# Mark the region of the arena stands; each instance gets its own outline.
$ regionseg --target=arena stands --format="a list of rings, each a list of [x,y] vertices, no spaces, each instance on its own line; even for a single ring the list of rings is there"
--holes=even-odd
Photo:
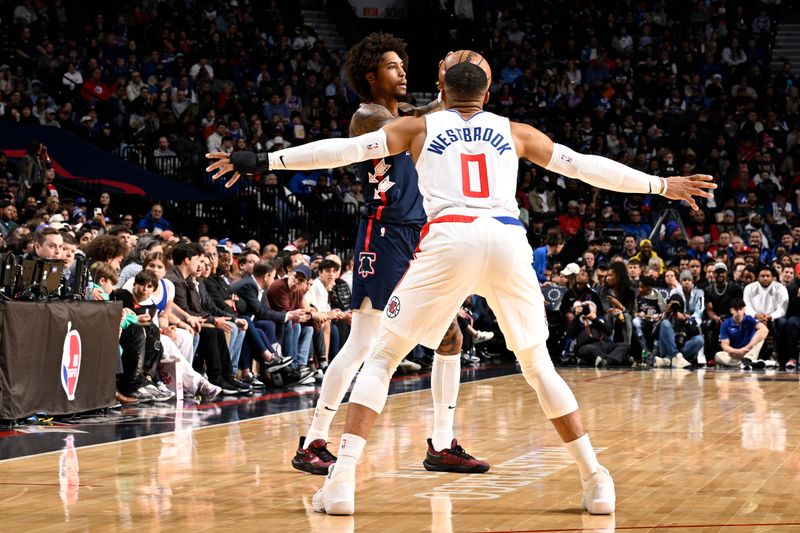
[[[413,66],[410,87],[429,94],[433,88],[421,66],[433,67],[446,49],[475,48],[490,60],[494,72],[489,110],[535,126],[574,150],[605,156],[659,176],[706,173],[718,180],[718,193],[697,212],[652,196],[611,194],[526,164],[519,166],[517,198],[533,249],[538,249],[542,285],[561,289],[547,308],[564,326],[556,335],[585,320],[578,307],[560,305],[563,294],[600,295],[594,311],[611,329],[604,338],[616,354],[610,361],[597,354],[591,364],[653,365],[713,364],[720,324],[730,315],[728,291],[758,299],[753,312],[770,329],[759,358],[796,368],[796,307],[800,251],[800,98],[793,67],[772,52],[779,23],[790,15],[788,6],[774,1],[642,1],[631,6],[605,0],[583,3],[577,9],[559,9],[559,2],[543,2],[533,11],[522,1],[474,2],[472,20],[437,8],[440,2],[415,2],[414,10],[429,10],[421,27],[439,27],[442,41],[430,46],[408,33]],[[280,172],[243,180],[228,191],[204,174],[206,151],[268,151],[324,138],[345,136],[358,99],[342,70],[344,49],[330,49],[293,2],[88,2],[72,6],[21,0],[0,5],[0,16],[9,36],[0,73],[0,128],[59,128],[90,145],[164,178],[199,189],[209,197],[188,203],[150,193],[143,201],[87,183],[70,182],[42,143],[29,143],[24,151],[0,146],[0,232],[4,249],[32,254],[35,234],[48,225],[73,236],[80,251],[92,250],[91,241],[106,232],[122,240],[131,262],[143,261],[136,239],[155,235],[169,257],[170,247],[189,239],[217,251],[228,282],[240,278],[238,262],[254,238],[266,259],[302,233],[311,236],[303,261],[351,252],[363,189],[348,168],[319,172]],[[476,363],[502,351],[502,343],[483,301],[466,302],[459,321],[474,341],[464,360]],[[214,365],[216,385],[242,394],[253,387],[234,378],[230,350],[219,334],[203,335],[208,350],[194,361]],[[559,337],[550,342],[553,359],[569,363],[581,360],[574,337]],[[204,312],[199,297],[192,313],[171,324],[190,332]],[[788,300],[766,299],[772,281],[788,289]],[[336,17],[337,23],[359,30],[358,38],[374,28]],[[275,264],[280,278],[298,264]],[[552,228],[561,234],[549,246],[544,239]],[[320,354],[302,354],[303,364],[326,353],[324,343]],[[762,282],[763,266],[772,268],[772,280]],[[692,354],[679,352],[690,338]],[[631,346],[620,358],[617,343]],[[782,345],[787,355],[772,352]]]

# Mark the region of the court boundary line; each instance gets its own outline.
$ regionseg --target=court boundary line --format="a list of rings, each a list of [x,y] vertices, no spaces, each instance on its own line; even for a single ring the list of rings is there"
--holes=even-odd
[[[800,526],[800,522],[774,522],[770,523],[745,523],[723,524],[675,524],[653,525],[625,526],[614,526],[614,531],[653,529],[670,529],[705,528],[747,527]],[[559,528],[545,529],[515,530],[493,530],[485,533],[550,533],[577,532],[586,531],[587,527],[594,530],[604,529],[600,526],[587,526],[585,527]]]
[[[254,421],[262,420],[266,418],[300,413],[306,411],[313,411],[314,407],[308,408],[256,416],[245,420],[239,420],[210,425],[197,428],[186,428],[192,431],[199,431],[236,424],[243,424]],[[81,446],[75,447],[76,451],[130,442],[158,437],[162,437],[175,434],[178,431],[174,429],[165,432],[119,440]],[[38,458],[49,455],[62,453],[64,449],[60,449],[41,453],[5,459],[0,460],[0,464],[29,459]],[[473,380],[461,384],[461,386],[520,375],[517,371],[514,373],[505,375]],[[430,386],[423,389],[396,393],[389,396],[390,398],[404,395],[421,393],[430,391]],[[349,405],[349,401],[341,403],[341,405]]]

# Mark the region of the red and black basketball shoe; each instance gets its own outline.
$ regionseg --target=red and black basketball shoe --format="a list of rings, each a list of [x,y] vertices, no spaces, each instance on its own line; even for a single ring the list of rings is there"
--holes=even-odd
[[[317,475],[327,475],[329,466],[335,464],[337,459],[327,448],[327,442],[323,439],[317,439],[311,442],[306,450],[302,447],[304,438],[301,435],[295,457],[292,460],[292,466],[296,469]]]
[[[427,456],[423,463],[426,470],[433,471],[463,473],[485,473],[491,468],[487,462],[478,460],[466,452],[458,443],[456,439],[453,439],[450,448],[439,451],[435,450],[432,444],[432,439],[427,439],[428,447]]]

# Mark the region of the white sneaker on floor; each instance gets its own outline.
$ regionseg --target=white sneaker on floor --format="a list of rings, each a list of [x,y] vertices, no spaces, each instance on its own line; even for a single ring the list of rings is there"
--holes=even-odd
[[[479,344],[491,340],[494,336],[494,332],[480,331],[476,331],[476,335],[473,339],[474,344]]]
[[[655,355],[654,368],[669,368],[671,365],[671,361],[667,358],[663,358]]]
[[[698,366],[702,367],[707,365],[707,360],[703,350],[701,349],[697,355],[697,362]]]
[[[614,513],[615,509],[615,490],[613,480],[605,467],[599,466],[598,471],[593,474],[588,480],[582,481],[583,491],[583,508],[591,514],[606,515]]]
[[[679,352],[672,360],[672,365],[674,368],[685,369],[689,369],[692,367],[692,363],[686,360],[682,353]]]
[[[354,515],[355,481],[355,471],[337,468],[337,465],[332,465],[323,485],[312,498],[312,505],[315,512],[324,512],[330,515]]]

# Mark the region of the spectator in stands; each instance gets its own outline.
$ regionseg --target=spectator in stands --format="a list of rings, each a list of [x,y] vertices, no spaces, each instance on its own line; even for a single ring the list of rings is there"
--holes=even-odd
[[[320,381],[322,376],[321,371],[327,368],[329,360],[337,354],[340,346],[339,337],[339,330],[335,322],[342,318],[342,311],[338,309],[333,309],[330,304],[331,294],[340,270],[340,264],[330,259],[323,259],[317,266],[317,278],[314,279],[308,292],[307,300],[312,308],[312,320],[319,324],[321,341],[319,345],[318,360],[319,365],[318,369]]]
[[[685,369],[697,363],[697,356],[703,348],[703,337],[700,331],[699,324],[693,316],[687,313],[684,299],[678,294],[671,294],[666,303],[666,308],[659,327],[659,355],[655,357],[654,366],[658,368],[671,367]]]
[[[298,309],[285,312],[274,311],[269,306],[267,291],[274,280],[275,268],[271,263],[263,262],[257,262],[253,267],[251,274],[233,283],[230,288],[231,293],[237,297],[235,304],[238,315],[250,320],[253,325],[253,330],[254,337],[250,339],[250,347],[266,364],[265,370],[269,372],[275,372],[290,365],[292,360],[291,356],[281,357],[282,349],[278,342],[277,331],[278,327],[282,328],[287,321],[299,321],[304,318],[306,314],[304,310]],[[310,373],[304,375],[292,370],[286,370],[284,385],[300,382],[307,379]]]
[[[140,401],[147,400],[165,401],[174,398],[174,393],[170,392],[157,373],[157,366],[163,356],[163,352],[158,325],[154,323],[153,319],[156,315],[156,309],[150,298],[158,282],[156,277],[152,272],[142,271],[134,279],[130,291],[122,289],[113,291],[110,295],[112,299],[122,302],[123,306],[138,317],[135,327],[140,327],[144,335],[143,351],[131,352],[127,361],[123,352],[123,370],[127,367],[127,371],[123,371],[123,382],[119,384],[120,390],[131,390],[138,385],[137,391],[133,393]],[[97,267],[93,266],[95,273],[102,263],[97,262]]]
[[[163,216],[164,211],[162,205],[158,203],[151,205],[151,209],[147,216],[141,219],[137,225],[137,230],[140,232],[144,231],[155,232],[156,230],[161,231],[167,230],[171,228],[171,224]]]
[[[746,313],[744,301],[738,297],[731,300],[730,316],[722,323],[719,336],[721,348],[715,355],[715,362],[722,367],[748,368],[755,367],[755,362],[759,361],[759,355],[768,334],[768,329],[764,324]],[[764,368],[767,364],[760,360],[760,368]]]
[[[575,287],[567,289],[562,298],[560,310],[566,324],[570,324],[575,317],[573,311],[576,302],[585,302],[590,301],[594,303],[596,311],[602,316],[604,316],[604,308],[599,295],[591,289],[590,284],[591,278],[586,270],[582,270],[576,275],[575,282]]]
[[[44,259],[61,259],[63,252],[63,238],[60,232],[56,228],[45,227],[35,232],[33,239],[33,250],[32,257],[36,257]]]
[[[568,326],[567,336],[575,339],[575,353],[579,361],[599,367],[629,365],[630,361],[627,356],[628,346],[623,343],[614,343],[613,338],[613,327],[598,317],[597,306],[591,301],[576,301],[571,311],[574,317]]]
[[[99,261],[107,263],[119,270],[123,259],[127,251],[126,247],[117,237],[110,235],[101,235],[90,242],[84,249],[86,256],[92,261]]]
[[[615,332],[619,332],[621,341],[629,345],[632,337],[632,318],[635,312],[635,293],[631,285],[626,265],[622,262],[615,262],[610,265],[600,296],[605,312],[605,320],[613,327]]]
[[[745,286],[743,293],[743,298],[746,305],[746,314],[754,317],[760,322],[766,325],[770,334],[775,335],[776,320],[785,316],[788,306],[789,296],[786,288],[775,279],[775,274],[771,266],[763,265],[757,269],[757,280]]]
[[[153,253],[163,253],[163,245],[161,239],[146,236],[139,239],[136,245],[126,258],[122,264],[122,270],[119,275],[118,288],[120,288],[131,278],[143,269],[143,263],[146,257]]]
[[[705,316],[703,323],[704,341],[705,349],[710,353],[718,352],[720,326],[730,315],[732,301],[737,298],[742,298],[742,287],[737,283],[728,280],[728,268],[726,264],[718,261],[713,267],[714,281],[704,290]]]
[[[775,352],[778,358],[779,365],[784,366],[788,370],[797,370],[798,348],[798,333],[800,333],[800,278],[792,274],[792,281],[786,284],[788,299],[786,314],[782,317],[777,318],[774,322],[775,334]],[[783,273],[794,273],[793,268],[784,268]]]
[[[295,239],[284,247],[283,249],[289,251],[298,251],[302,252],[307,245],[309,244],[311,237],[308,233],[299,233]]]
[[[177,244],[172,251],[173,266],[169,269],[165,277],[175,285],[174,301],[179,318],[191,325],[194,330],[199,333],[199,341],[193,366],[200,373],[205,363],[205,372],[210,382],[222,388],[224,394],[248,394],[253,390],[250,386],[236,379],[233,373],[228,345],[225,334],[227,320],[223,317],[212,317],[202,307],[199,294],[196,289],[194,280],[198,267],[199,258],[204,252],[199,244]],[[213,327],[202,327],[204,323]]]
[[[635,315],[632,320],[633,332],[638,342],[642,352],[638,358],[634,352],[635,363],[641,365],[648,362],[650,353],[653,349],[657,322],[661,320],[666,307],[664,297],[654,289],[657,282],[655,278],[648,276],[642,276],[639,281]]]
[[[301,264],[294,267],[290,274],[285,278],[274,281],[267,291],[270,308],[276,311],[287,313],[291,311],[304,310],[303,298],[308,291],[312,274],[308,266]],[[284,321],[283,348],[282,353],[292,357],[292,367],[301,374],[314,375],[308,366],[313,334],[313,327],[308,323],[311,318],[310,313],[304,313],[296,320],[288,320]]]
[[[195,275],[195,283],[203,310],[211,316],[224,318],[226,323],[222,328],[229,338],[228,345],[232,366],[234,370],[238,368],[246,333],[249,325],[246,321],[237,317],[234,308],[225,302],[221,307],[217,305],[215,299],[211,298],[206,288],[206,282],[212,271],[212,260],[206,253],[199,258],[198,269]],[[251,374],[249,365],[241,365],[241,381],[249,385],[253,388],[264,388],[264,384]]]
[[[562,233],[558,228],[549,230],[546,238],[545,245],[535,249],[533,255],[533,266],[540,283],[545,284],[549,282],[549,273],[552,267],[552,261],[562,250],[564,245]]]

